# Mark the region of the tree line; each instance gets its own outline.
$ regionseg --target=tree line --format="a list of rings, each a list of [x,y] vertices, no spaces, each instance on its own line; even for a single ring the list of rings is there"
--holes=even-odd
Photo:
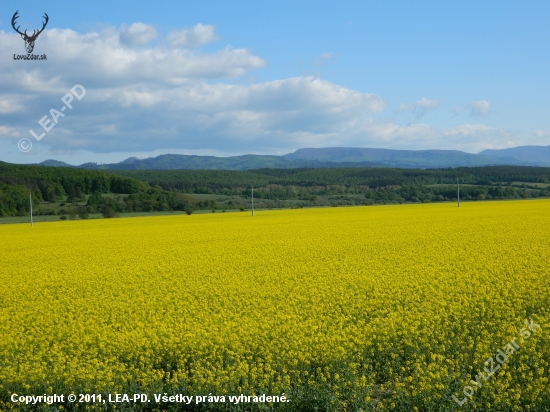
[[[98,171],[73,168],[15,165],[0,162],[0,217],[29,214],[29,190],[33,195],[33,203],[38,214],[62,214],[87,216],[92,213],[115,213],[161,211],[189,211],[203,209],[248,208],[252,184],[258,207],[270,208],[418,202],[456,201],[456,177],[461,181],[461,198],[465,200],[480,200],[549,197],[550,168],[510,166],[469,167],[438,169],[356,168],[313,169],[260,169],[251,171],[181,170]],[[228,195],[235,198],[222,202],[195,199],[194,194],[207,194]],[[54,203],[61,201],[68,203],[66,208],[58,211],[40,204],[45,202]],[[526,182],[522,187],[512,186],[512,182]]]
[[[469,167],[438,169],[403,169],[379,167],[375,168],[337,168],[315,169],[261,169],[245,171],[190,170],[132,170],[116,171],[117,174],[146,182],[151,186],[159,186],[166,190],[173,190],[186,193],[237,194],[253,185],[258,188],[273,185],[303,187],[338,185],[348,187],[368,186],[370,188],[376,188],[392,186],[414,186],[438,184],[455,184],[457,176],[461,183],[492,186],[516,181],[538,183],[550,183],[550,168],[514,166],[489,166],[485,167]]]
[[[295,200],[294,205],[305,206],[317,206],[386,203],[424,202],[456,200],[456,182],[457,176],[462,184],[462,199],[467,200],[512,199],[550,196],[549,189],[544,186],[550,182],[550,168],[514,166],[489,166],[436,169],[357,168],[311,169],[262,169],[247,171],[219,171],[201,170],[197,171],[179,170],[161,171],[157,170],[119,171],[122,175],[138,179],[168,191],[190,194],[214,194],[240,196],[248,199],[251,195],[251,188],[253,184],[255,196],[260,202],[259,207],[282,207],[289,204],[280,202]],[[534,187],[513,187],[512,182],[525,182],[542,185],[538,188]],[[245,202],[236,201],[235,205],[241,207]]]
[[[28,214],[30,208],[29,201],[29,192],[32,193],[33,204],[37,206],[43,202],[54,202],[65,199],[69,202],[86,201],[86,196],[95,193],[140,193],[149,188],[148,184],[138,180],[115,174],[72,168],[49,167],[21,165],[16,165],[0,162],[0,216],[11,216]]]

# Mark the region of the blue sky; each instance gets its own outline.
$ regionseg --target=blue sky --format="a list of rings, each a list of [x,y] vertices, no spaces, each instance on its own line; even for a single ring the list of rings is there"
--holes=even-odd
[[[249,153],[282,154],[304,147],[376,147],[402,149],[454,149],[475,153],[488,148],[550,144],[549,87],[550,1],[471,1],[211,1],[113,2],[5,1],[0,4],[0,160],[18,163],[31,163],[53,158],[76,164],[88,161],[115,162],[130,156],[146,157],[166,153],[209,154],[225,156]],[[15,61],[13,54],[25,54],[23,39],[11,28],[11,16],[19,9],[21,30],[39,28],[45,11],[51,20],[36,42],[34,54],[47,54],[48,61]],[[61,99],[77,83],[87,91],[39,142],[30,133],[44,132],[37,121],[63,106]],[[17,148],[19,140],[30,139],[33,148],[25,154]]]

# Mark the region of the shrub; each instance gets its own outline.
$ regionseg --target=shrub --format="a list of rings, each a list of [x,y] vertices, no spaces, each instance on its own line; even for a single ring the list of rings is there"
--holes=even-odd
[[[72,207],[70,209],[69,207],[68,214],[70,219],[75,219],[77,215],[77,211],[76,208]]]
[[[78,208],[78,216],[82,219],[88,219],[89,217],[89,215],[87,207],[83,206],[82,206]]]
[[[39,207],[39,208],[35,210],[33,214],[38,216],[39,215],[55,215],[57,214],[55,210],[53,208],[45,207]]]
[[[110,207],[106,207],[103,212],[102,214],[104,218],[111,218],[115,217],[115,213],[113,209]]]

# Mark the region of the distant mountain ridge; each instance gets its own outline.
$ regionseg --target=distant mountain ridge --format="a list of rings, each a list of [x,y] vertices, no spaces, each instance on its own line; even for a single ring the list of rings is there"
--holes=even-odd
[[[74,167],[96,170],[244,170],[267,168],[323,168],[346,167],[386,167],[409,168],[434,168],[506,165],[550,167],[550,146],[520,146],[513,148],[495,150],[489,149],[476,154],[468,153],[456,150],[395,150],[391,149],[338,147],[330,148],[304,148],[282,156],[266,155],[248,155],[225,157],[169,154],[143,159],[132,157],[118,163],[108,164],[85,163],[79,166],[72,166],[56,160],[47,160],[38,164],[43,166]]]
[[[502,162],[491,157],[454,150],[418,150],[420,151],[365,148],[337,148],[303,149],[299,149],[294,153],[285,155],[286,159],[297,160],[304,160],[326,162],[365,162],[379,163],[387,166],[400,167],[415,167],[420,168],[443,167],[472,166],[491,165],[502,164]]]
[[[513,158],[520,161],[531,162],[548,165],[550,162],[550,145],[548,146],[522,146],[511,148],[496,150],[488,149],[479,153],[479,155],[487,156],[500,159]]]
[[[39,165],[43,166],[62,167],[75,167],[71,165],[64,162],[51,159],[39,163]]]

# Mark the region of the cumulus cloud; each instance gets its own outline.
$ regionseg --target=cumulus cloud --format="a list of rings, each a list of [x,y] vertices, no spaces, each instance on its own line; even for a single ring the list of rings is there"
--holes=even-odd
[[[343,146],[422,148],[477,148],[480,143],[507,141],[512,138],[503,131],[480,125],[467,125],[445,129],[422,124],[399,126],[393,121],[379,118],[387,103],[379,96],[361,92],[312,76],[304,76],[250,84],[239,83],[232,80],[265,66],[266,61],[245,49],[222,48],[209,53],[184,48],[212,39],[214,28],[208,29],[201,40],[182,40],[181,36],[165,42],[160,39],[152,26],[138,23],[120,28],[109,27],[101,31],[82,34],[71,30],[51,29],[44,31],[36,45],[35,52],[48,54],[47,64],[25,64],[7,59],[0,60],[0,147],[13,143],[18,136],[29,137],[29,129],[41,130],[37,122],[53,108],[59,111],[64,104],[60,99],[77,83],[85,87],[86,95],[80,100],[74,99],[72,109],[66,110],[55,126],[41,141],[34,144],[33,150],[51,150],[51,155],[84,151],[91,153],[158,153],[162,150],[184,153],[282,153],[302,147]],[[22,48],[21,39],[15,34],[0,32],[0,49],[16,53]],[[402,110],[421,114],[442,104],[440,100],[421,99],[417,102],[402,106]],[[20,154],[14,145],[13,156]]]
[[[50,144],[57,149],[66,148],[107,152],[119,149],[149,151],[160,147],[182,147],[197,150],[207,147],[228,151],[245,150],[259,150],[266,147],[291,145],[300,142],[305,135],[309,143],[315,135],[319,143],[328,135],[336,136],[365,115],[380,112],[384,106],[384,102],[380,97],[355,91],[312,77],[299,77],[250,85],[228,84],[209,84],[205,82],[168,88],[132,86],[89,91],[81,103],[86,105],[86,111],[63,119],[63,127],[69,130],[80,129],[80,134],[57,134]]]
[[[119,35],[121,43],[131,46],[137,46],[146,44],[153,40],[157,38],[157,31],[153,26],[141,23],[134,23],[129,26],[124,25],[121,27]]]
[[[486,100],[480,100],[478,101],[472,101],[470,104],[471,109],[470,116],[473,117],[483,117],[487,116],[490,112],[491,111],[491,107],[490,103]]]
[[[414,113],[417,119],[424,117],[428,111],[435,109],[439,107],[443,104],[443,101],[439,99],[433,99],[423,98],[415,102],[409,103],[402,103],[399,108],[397,112],[399,113],[406,112],[410,112]]]
[[[189,28],[180,30],[176,30],[169,33],[167,40],[172,47],[197,47],[211,42],[217,39],[218,37],[215,33],[215,27],[212,25],[206,25],[198,24],[192,28]]]
[[[138,23],[120,29],[108,28],[102,31],[82,34],[69,30],[51,29],[44,32],[36,48],[48,54],[48,65],[23,66],[7,59],[0,62],[0,89],[3,93],[0,102],[0,114],[8,115],[9,124],[24,135],[31,128],[39,130],[38,122],[53,107],[58,111],[63,104],[60,100],[75,83],[83,85],[87,92],[82,101],[77,101],[41,143],[48,144],[56,151],[83,150],[102,152],[127,150],[150,151],[163,147],[196,150],[214,149],[227,151],[250,150],[293,144],[302,141],[319,141],[351,129],[365,115],[381,112],[386,104],[379,96],[358,92],[312,76],[291,78],[247,85],[226,83],[224,79],[232,79],[264,66],[266,61],[246,50],[227,47],[208,53],[171,46],[161,42],[154,46],[134,47],[146,44],[157,34],[152,27]],[[19,46],[15,35],[0,33],[0,48],[10,50]],[[205,26],[196,26],[194,32],[214,33],[213,28],[204,31]]]
[[[541,138],[545,138],[550,137],[550,131],[545,131],[540,129],[536,129],[538,130],[533,131],[533,133],[536,137]]]
[[[252,55],[247,49],[234,49],[227,47],[212,53],[205,53],[188,49],[166,48],[161,46],[136,48],[120,42],[119,31],[112,28],[101,31],[83,34],[68,30],[52,29],[44,32],[37,43],[34,53],[46,53],[48,57],[48,64],[22,68],[21,61],[0,60],[0,84],[12,90],[19,90],[24,87],[35,91],[39,88],[52,90],[68,83],[80,83],[84,81],[97,87],[114,86],[121,87],[138,83],[176,85],[201,80],[239,77],[251,70],[263,67],[266,63],[262,58]],[[18,50],[20,45],[15,35],[0,33],[0,49],[5,50]]]

